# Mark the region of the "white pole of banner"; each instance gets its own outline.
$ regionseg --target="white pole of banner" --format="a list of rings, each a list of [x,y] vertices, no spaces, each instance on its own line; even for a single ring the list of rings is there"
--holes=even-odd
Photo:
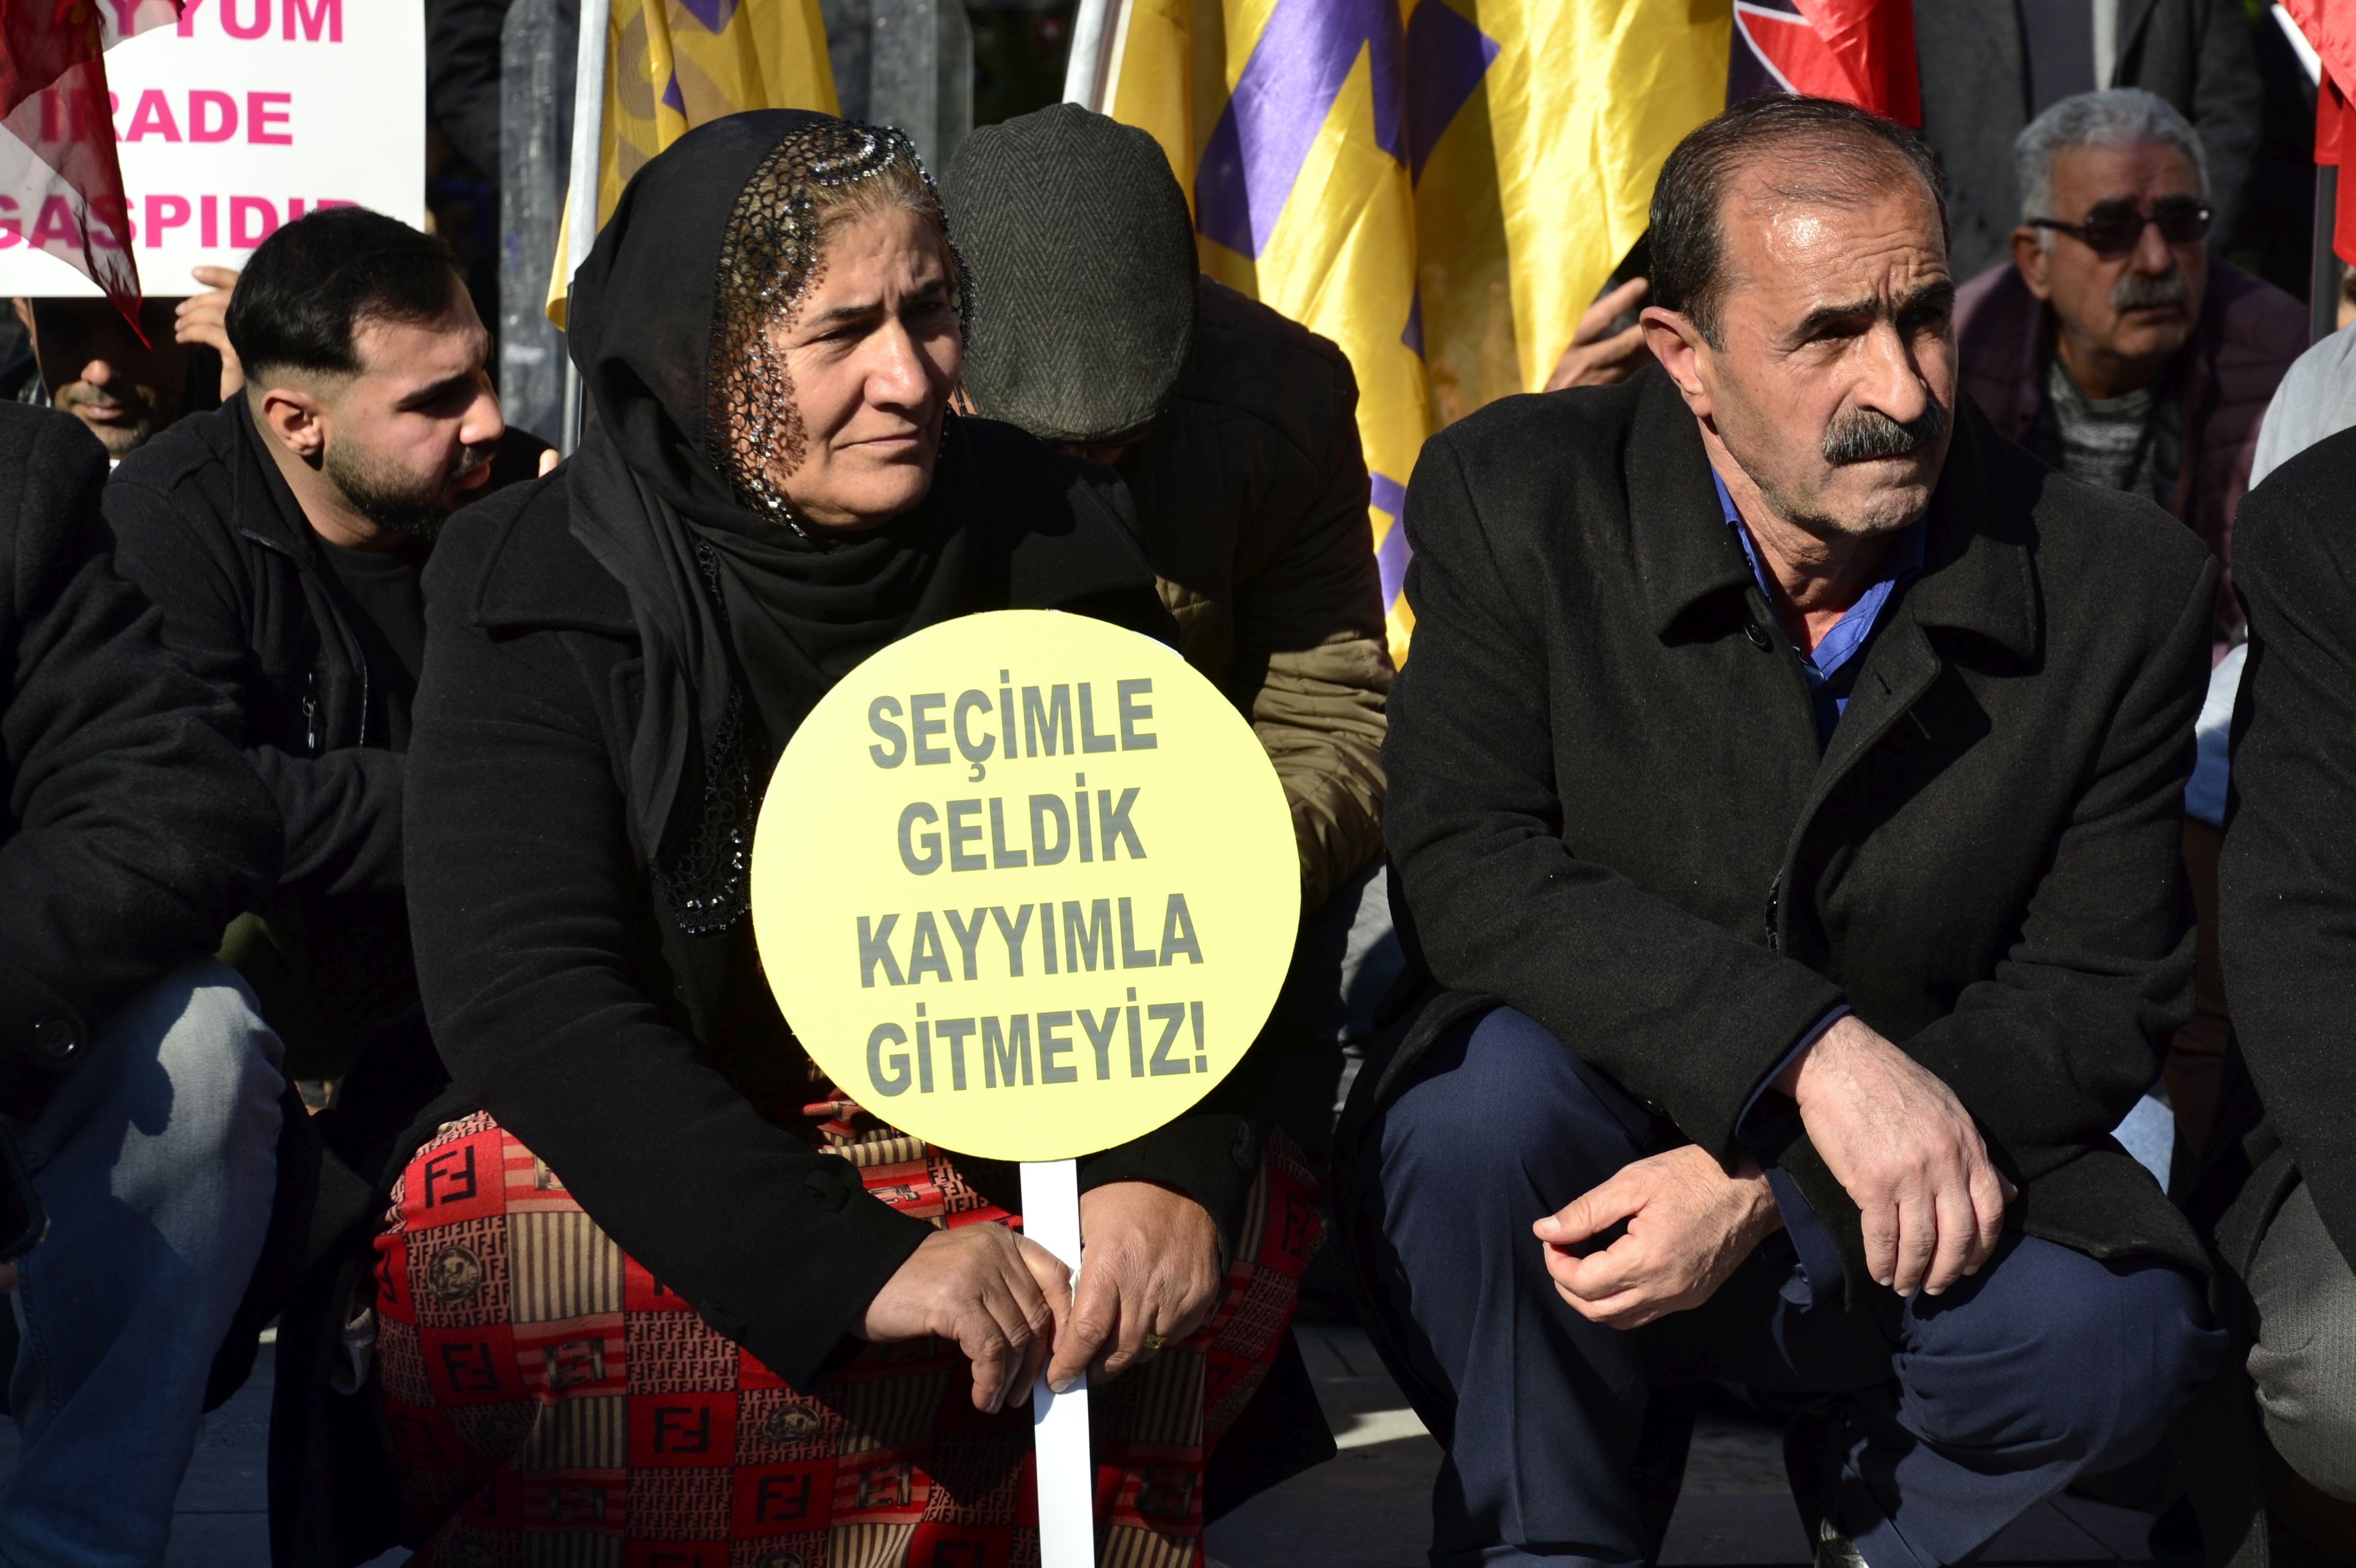
[[[580,6],[566,224],[567,250],[564,265],[567,283],[587,258],[596,235],[603,109],[605,101],[610,0],[582,0]],[[577,368],[568,354],[560,450],[568,456],[578,447],[584,415],[584,393]]]
[[[1050,1391],[1044,1368],[1032,1396],[1042,1568],[1092,1568],[1096,1562],[1093,1507],[1094,1477],[1086,1377],[1062,1395]],[[1076,1280],[1082,1259],[1076,1161],[1024,1162],[1021,1167],[1023,1233],[1066,1264]]]
[[[1111,52],[1117,38],[1125,8],[1124,0],[1081,0],[1074,22],[1074,30],[1063,100],[1097,112],[1105,112]]]

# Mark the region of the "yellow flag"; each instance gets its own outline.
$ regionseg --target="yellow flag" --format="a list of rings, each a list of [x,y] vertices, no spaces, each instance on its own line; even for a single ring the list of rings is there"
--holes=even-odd
[[[1723,106],[1732,0],[1111,0],[1113,40],[1098,100],[1107,113],[1154,134],[1191,197],[1203,270],[1338,343],[1361,387],[1360,431],[1372,478],[1372,519],[1394,654],[1404,658],[1412,620],[1400,591],[1408,555],[1398,518],[1411,466],[1430,432],[1499,395],[1540,389],[1601,285],[1644,229],[1652,187],[1668,150]]]
[[[608,23],[605,88],[599,152],[598,225],[608,219],[626,184],[639,167],[693,127],[746,109],[802,108],[835,114],[839,109],[817,0],[612,0]],[[569,283],[569,208],[559,235],[547,305],[551,320],[562,328]]]

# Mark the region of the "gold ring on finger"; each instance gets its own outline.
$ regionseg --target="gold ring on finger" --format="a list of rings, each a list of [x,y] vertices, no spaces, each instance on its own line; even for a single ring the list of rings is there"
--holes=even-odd
[[[1141,1340],[1142,1348],[1149,1352],[1158,1352],[1165,1349],[1168,1341],[1164,1336],[1149,1331],[1143,1335]]]

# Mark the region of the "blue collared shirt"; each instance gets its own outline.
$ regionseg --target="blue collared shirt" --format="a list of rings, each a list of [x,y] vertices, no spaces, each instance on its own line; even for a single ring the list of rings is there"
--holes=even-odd
[[[1808,652],[1794,646],[1812,699],[1820,749],[1827,744],[1845,709],[1857,671],[1851,667],[1870,639],[1882,613],[1899,587],[1921,571],[1924,555],[1925,524],[1918,519],[1895,539],[1873,583]],[[1782,1288],[1785,1297],[1803,1307],[1831,1298],[1837,1291],[1842,1272],[1836,1245],[1787,1173],[1775,1166],[1765,1170],[1798,1261],[1799,1275]],[[1842,1003],[1821,1018],[1755,1088],[1737,1121],[1737,1136],[1755,1148],[1769,1141],[1763,1102],[1774,1077],[1851,1008]],[[1713,469],[1712,475],[1727,522],[1745,552],[1767,604],[1775,605],[1775,592],[1725,483]]]
[[[1843,672],[1869,643],[1881,613],[1899,586],[1922,570],[1924,549],[1924,523],[1919,519],[1897,537],[1887,553],[1877,579],[1819,641],[1813,653],[1793,647],[1806,680],[1815,711],[1820,749],[1828,742],[1848,699],[1855,671],[1843,679]],[[1774,591],[1725,483],[1713,469],[1712,475],[1727,522],[1741,546],[1770,608],[1776,603]]]

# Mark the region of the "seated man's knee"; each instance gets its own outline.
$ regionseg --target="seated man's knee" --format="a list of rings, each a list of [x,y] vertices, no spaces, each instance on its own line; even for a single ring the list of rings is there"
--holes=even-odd
[[[2085,1258],[2084,1284],[2075,1290],[2056,1293],[2047,1375],[2039,1381],[2053,1403],[2055,1424],[2093,1470],[2131,1461],[2162,1438],[2169,1422],[2225,1359],[2225,1337],[2211,1327],[2200,1282],[2176,1267],[2157,1264],[2114,1266]]]
[[[1959,1312],[1941,1338],[1953,1358],[1945,1371],[1921,1373],[1928,1435],[1961,1445],[2026,1448],[2093,1472],[2126,1463],[2151,1447],[2198,1387],[2223,1363],[2226,1339],[2210,1326],[2200,1282],[2179,1269],[2161,1264],[2109,1264],[2057,1244],[2031,1239],[2006,1250],[1971,1288],[1951,1295],[1951,1308],[1929,1307],[1934,1318],[1976,1301],[1994,1311]]]
[[[2258,1340],[2247,1359],[2267,1435],[2286,1464],[2319,1488],[2343,1500],[2356,1502],[2356,1275],[2320,1221],[2307,1187],[2294,1189],[2265,1233],[2249,1282],[2258,1315]]]

